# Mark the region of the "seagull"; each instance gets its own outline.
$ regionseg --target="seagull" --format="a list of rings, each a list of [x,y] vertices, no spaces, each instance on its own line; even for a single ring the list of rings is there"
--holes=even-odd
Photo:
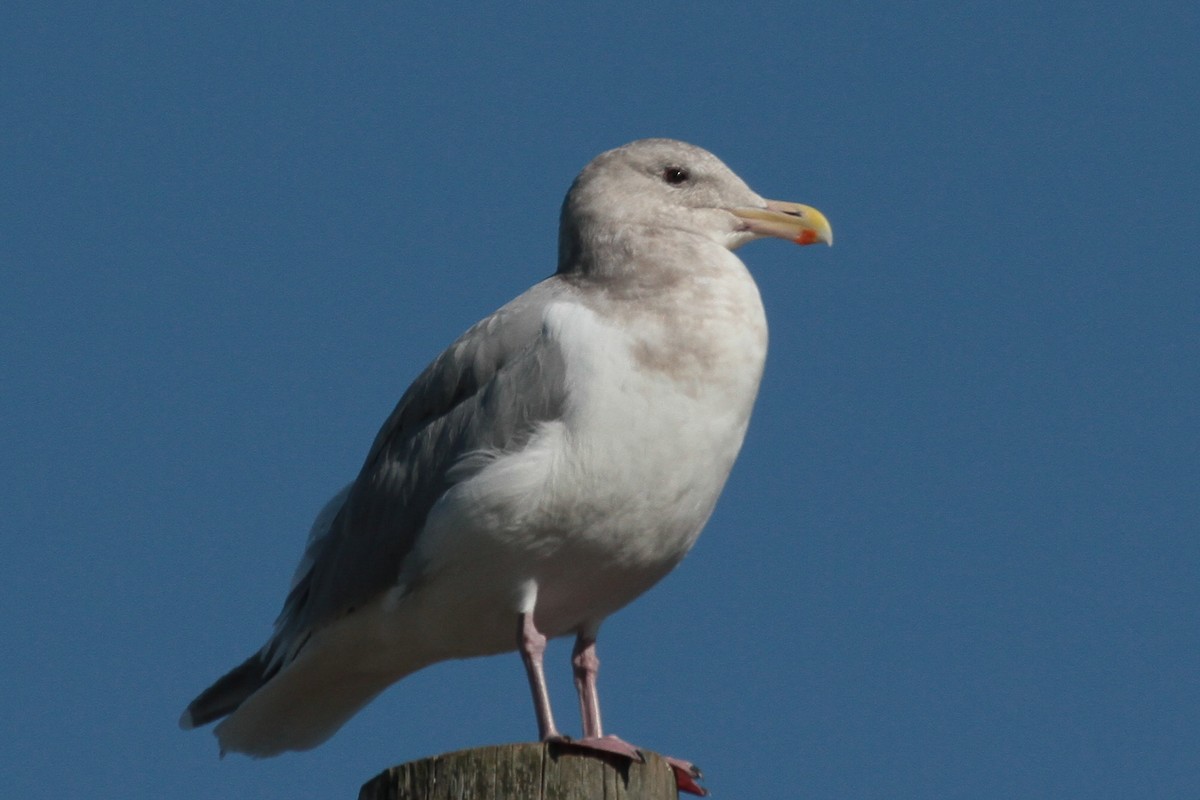
[[[759,237],[779,237],[802,245],[833,242],[829,222],[807,205],[763,199],[711,152],[671,139],[645,139],[602,153],[577,175],[561,208],[557,271],[467,330],[418,376],[379,431],[357,477],[318,513],[274,631],[262,648],[199,695],[185,710],[179,724],[187,730],[215,721],[220,750],[260,757],[316,747],[393,682],[439,661],[519,651],[532,694],[540,738],[638,758],[637,748],[603,732],[597,688],[597,635],[603,621],[654,585],[684,558],[711,514],[744,439],[765,362],[768,329],[757,285],[734,250]],[[572,667],[581,710],[583,738],[567,739],[555,723],[542,662],[547,639],[573,634]],[[680,787],[695,791],[691,764],[673,759]]]

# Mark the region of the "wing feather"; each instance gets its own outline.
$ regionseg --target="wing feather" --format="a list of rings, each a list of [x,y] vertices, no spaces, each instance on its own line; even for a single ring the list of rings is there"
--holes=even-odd
[[[264,649],[273,664],[290,662],[314,629],[352,611],[395,585],[402,571],[413,569],[407,561],[432,506],[445,491],[471,471],[454,468],[480,453],[520,451],[540,423],[560,416],[566,393],[562,356],[556,344],[544,335],[543,318],[546,306],[571,289],[550,277],[465,332],[421,373],[406,391],[376,437],[356,481],[324,509],[318,519],[273,636]]]

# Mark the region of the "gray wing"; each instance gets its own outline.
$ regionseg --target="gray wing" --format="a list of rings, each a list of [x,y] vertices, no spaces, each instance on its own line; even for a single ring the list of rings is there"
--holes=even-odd
[[[543,336],[543,315],[546,305],[572,290],[552,276],[469,329],[425,369],[404,394],[376,438],[356,481],[345,489],[320,514],[272,638],[263,654],[276,666],[293,658],[312,630],[355,609],[395,585],[431,508],[449,487],[469,474],[452,468],[466,456],[483,451],[520,451],[540,423],[559,416],[565,396],[564,367],[560,350]]]

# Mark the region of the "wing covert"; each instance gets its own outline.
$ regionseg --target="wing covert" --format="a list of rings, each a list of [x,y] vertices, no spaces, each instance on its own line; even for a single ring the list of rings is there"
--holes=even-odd
[[[356,481],[343,492],[344,501],[334,514],[329,506],[320,515],[328,519],[328,531],[314,530],[302,562],[310,565],[306,572],[297,575],[267,648],[275,665],[291,660],[314,628],[353,610],[394,585],[435,501],[464,474],[452,468],[466,456],[483,452],[509,452],[521,449],[540,423],[560,415],[566,392],[563,360],[557,345],[543,334],[544,308],[567,289],[551,277],[470,328],[423,371],[406,391],[376,437]]]

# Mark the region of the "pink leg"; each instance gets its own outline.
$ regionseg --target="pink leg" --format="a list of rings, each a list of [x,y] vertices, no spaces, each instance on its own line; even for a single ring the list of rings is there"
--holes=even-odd
[[[597,687],[599,663],[594,635],[580,633],[575,642],[572,658],[575,685],[579,698],[583,726],[584,738],[570,744],[577,747],[622,755],[643,763],[645,759],[636,747],[615,736],[603,734]],[[703,796],[708,793],[696,781],[702,777],[700,770],[690,763],[673,757],[664,757],[676,777],[677,788],[681,791]]]
[[[527,673],[538,721],[540,741],[557,741],[567,747],[611,753],[644,763],[644,757],[636,747],[615,736],[603,736],[597,689],[597,677],[599,665],[594,636],[579,634],[575,643],[572,660],[576,688],[578,693],[583,723],[584,739],[572,740],[559,733],[554,722],[544,672],[544,654],[547,638],[536,629],[531,612],[519,615],[518,630],[518,645]],[[702,774],[692,763],[666,756],[666,761],[673,771],[678,790],[702,796],[708,793],[695,782]]]
[[[563,739],[555,726],[543,666],[547,638],[535,628],[532,612],[519,614],[517,638],[519,648],[525,667],[532,695],[539,728],[539,737],[541,741]]]
[[[575,686],[579,697],[584,737],[589,739],[603,736],[597,689],[597,676],[599,665],[599,660],[596,654],[596,642],[594,637],[579,634],[574,645],[572,660]]]
[[[596,641],[594,635],[578,633],[572,655],[574,679],[580,705],[584,737],[575,743],[578,747],[618,754],[643,763],[644,758],[637,748],[615,736],[603,734],[597,687],[597,676],[600,662],[596,654]]]

